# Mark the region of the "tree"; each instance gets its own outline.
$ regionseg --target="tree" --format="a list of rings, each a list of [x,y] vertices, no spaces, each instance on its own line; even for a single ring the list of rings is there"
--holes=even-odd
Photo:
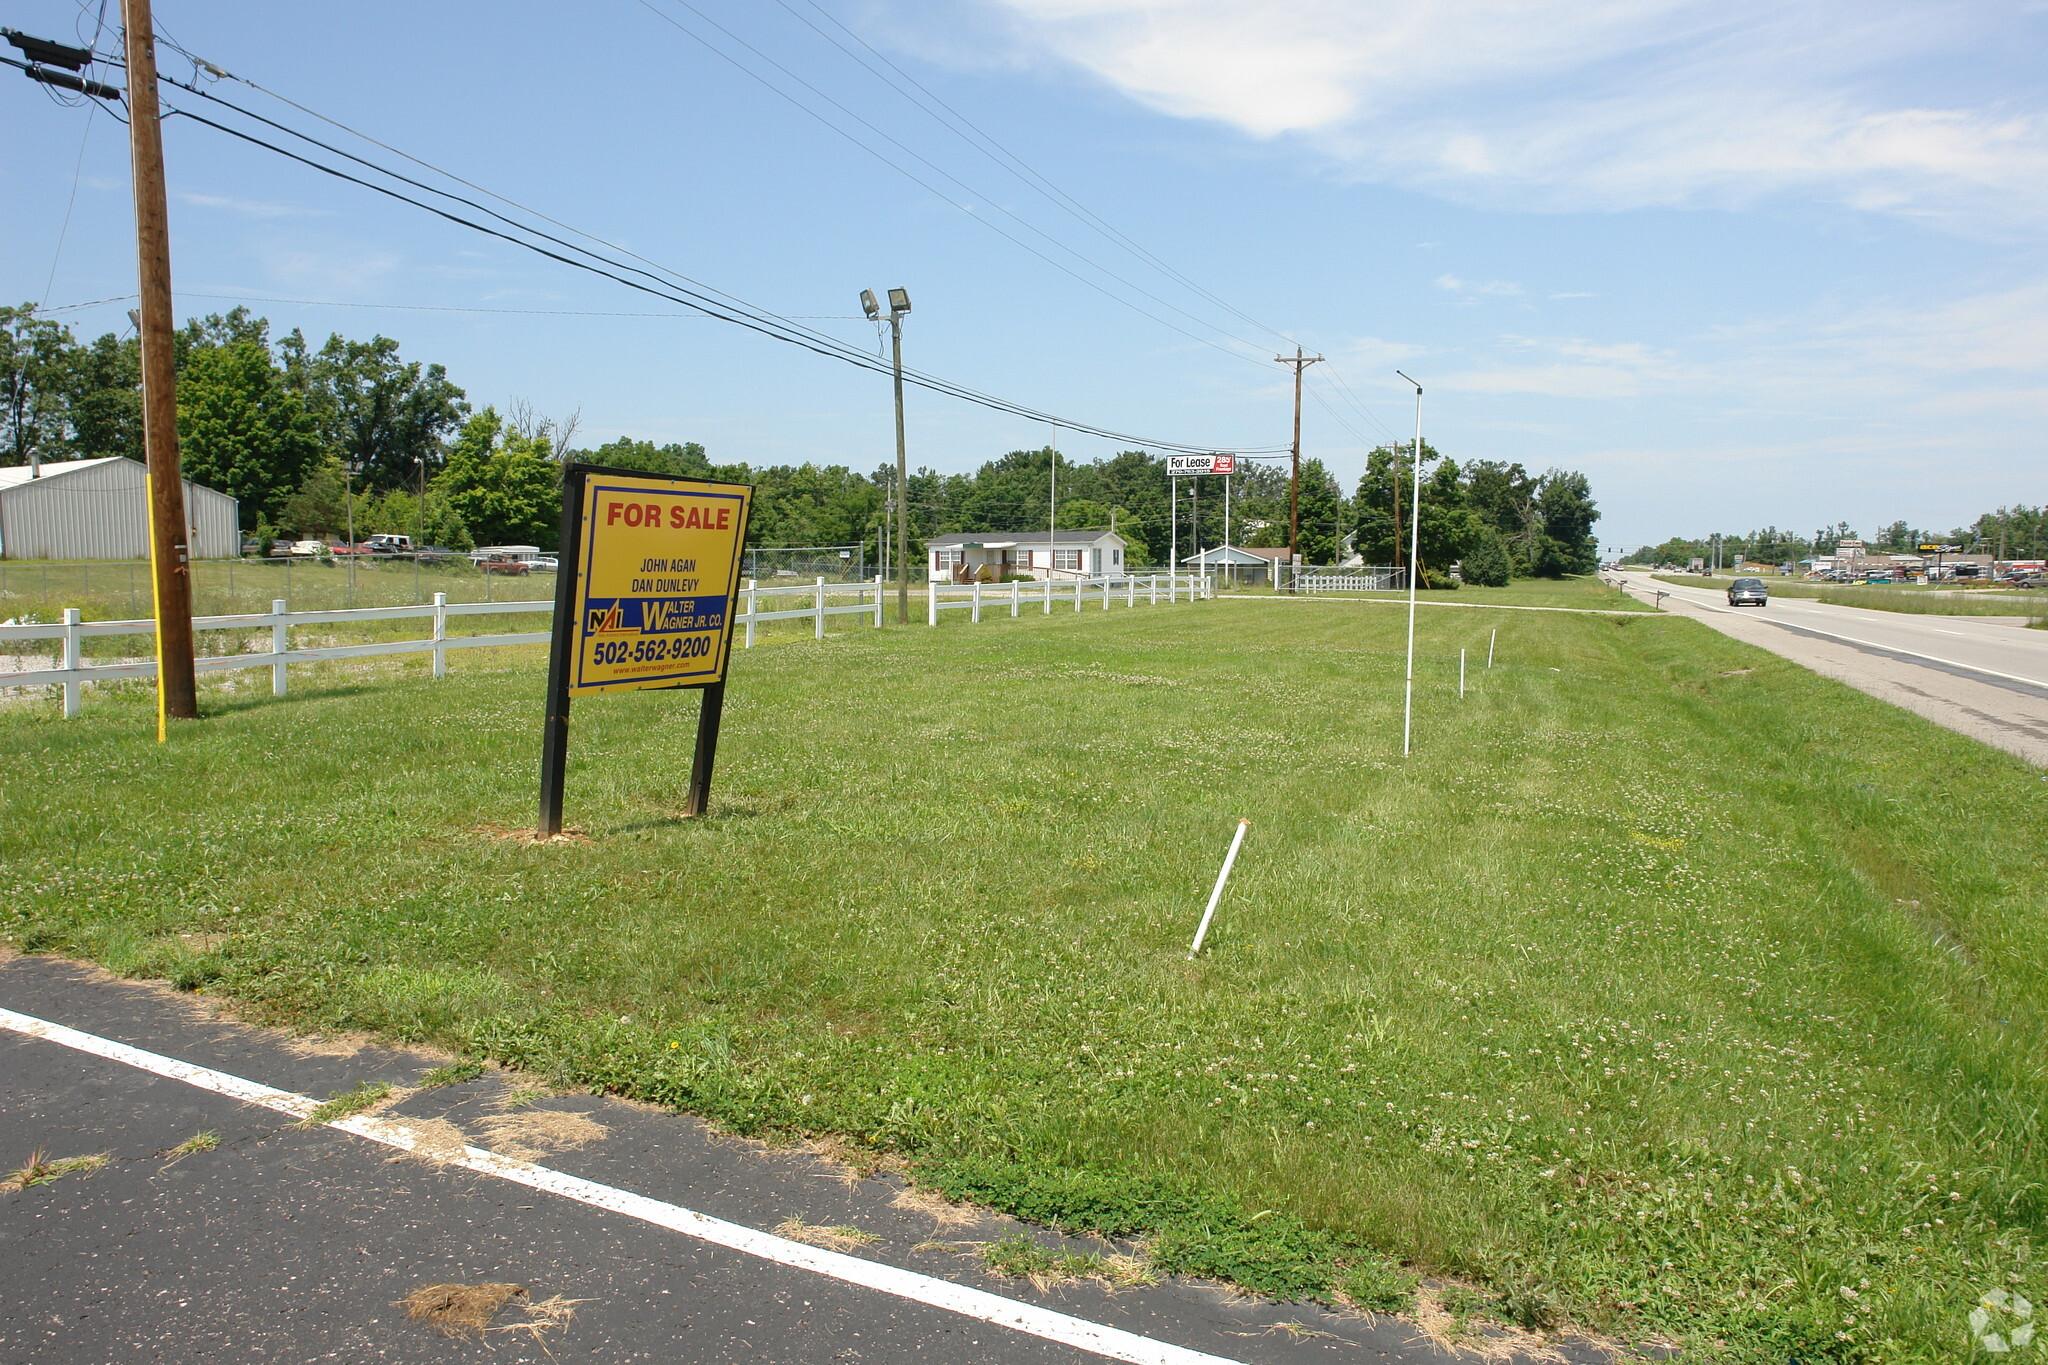
[[[146,459],[142,420],[139,339],[107,333],[74,352],[66,398],[71,450],[75,457],[123,456],[140,462]]]
[[[277,524],[280,529],[290,528],[306,538],[326,538],[344,532],[348,525],[348,500],[342,467],[338,459],[330,454],[322,457],[308,473],[298,488],[284,500],[280,509]]]
[[[406,490],[396,490],[357,502],[356,525],[360,534],[396,533],[413,537],[417,543],[464,551],[473,548],[474,542],[463,519],[443,493],[429,489],[423,510],[419,496]]]
[[[1482,523],[1478,528],[1472,545],[1463,556],[1461,575],[1464,582],[1475,586],[1498,587],[1507,585],[1512,576],[1513,565],[1505,540],[1494,526]]]
[[[297,394],[285,387],[265,345],[254,337],[246,337],[223,344],[203,344],[190,349],[178,383],[178,431],[184,472],[191,480],[238,498],[243,530],[276,517],[322,454],[317,425]]]
[[[1467,494],[1458,465],[1445,459],[1423,486],[1419,517],[1419,551],[1426,584],[1449,583],[1449,569],[1453,563],[1460,560],[1486,527],[1485,522],[1467,506]]]
[[[588,462],[620,468],[681,477],[706,478],[713,477],[714,471],[703,446],[694,442],[683,444],[670,443],[658,446],[649,441],[621,437],[598,448],[587,455]]]
[[[36,305],[24,304],[19,307],[0,307],[0,464],[21,466],[35,460],[63,459],[66,453],[67,399],[72,381],[74,347],[68,329],[55,322],[35,317]]]
[[[1340,487],[1320,459],[1312,458],[1302,462],[1299,483],[1299,538],[1295,547],[1305,565],[1332,565],[1338,561],[1345,507]],[[1284,544],[1290,509],[1284,504],[1272,510],[1271,521],[1282,537],[1276,544]]]
[[[470,411],[463,390],[448,380],[443,366],[400,361],[398,342],[378,334],[367,342],[349,341],[335,333],[318,352],[310,352],[302,334],[296,330],[279,343],[287,386],[298,392],[320,425],[323,444],[352,465],[370,490],[418,486],[423,468],[430,474],[441,463],[442,441]],[[522,448],[537,449],[538,442],[522,438]]]
[[[1557,577],[1567,573],[1582,574],[1594,572],[1598,565],[1598,546],[1591,530],[1600,515],[1592,498],[1588,481],[1582,473],[1552,469],[1545,474],[1536,507],[1543,519],[1542,536],[1547,544],[1539,548],[1540,562],[1531,568],[1540,576]]]
[[[561,503],[558,471],[545,437],[529,439],[509,430],[494,408],[488,408],[470,417],[448,451],[443,469],[430,488],[443,496],[477,542],[488,544],[534,544],[544,549],[553,548],[558,536]]]

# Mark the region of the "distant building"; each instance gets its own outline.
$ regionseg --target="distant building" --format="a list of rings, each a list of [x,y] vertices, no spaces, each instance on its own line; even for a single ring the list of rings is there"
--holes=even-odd
[[[927,540],[928,573],[932,580],[964,583],[1000,581],[1004,575],[1029,575],[1036,578],[1081,578],[1124,573],[1126,541],[1115,532],[1104,530],[1062,530],[1058,531],[951,533]]]
[[[118,456],[0,468],[0,557],[11,559],[88,560],[135,560],[149,557],[147,469],[141,462]],[[185,479],[184,483],[189,553],[195,558],[233,558],[240,554],[241,538],[237,499]]]

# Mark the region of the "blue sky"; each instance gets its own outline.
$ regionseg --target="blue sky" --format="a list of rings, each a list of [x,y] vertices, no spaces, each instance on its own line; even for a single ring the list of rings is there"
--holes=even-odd
[[[2001,503],[2048,499],[2048,111],[2038,73],[2048,52],[2048,5],[1450,0],[1394,6],[1330,0],[996,0],[958,5],[870,0],[613,0],[573,8],[521,3],[264,7],[158,0],[165,34],[229,72],[751,302],[872,347],[853,300],[862,287],[911,289],[910,363],[1036,408],[1155,438],[1228,446],[1284,444],[1291,414],[1279,332],[1330,358],[1311,373],[1304,445],[1352,482],[1369,445],[1412,430],[1398,365],[1426,384],[1425,432],[1445,453],[1586,469],[1605,512],[1603,544],[1632,544],[1681,532],[1909,521],[1942,529]],[[396,336],[409,356],[442,361],[476,401],[582,412],[582,438],[698,439],[722,459],[879,464],[893,456],[887,380],[699,318],[567,316],[670,308],[174,119],[166,128],[180,315],[227,308],[249,295],[278,328]],[[132,291],[124,129],[1,72],[0,296],[66,305]],[[1183,277],[1163,275],[943,128],[801,21],[853,43],[832,16],[1040,175]],[[912,390],[912,461],[953,471],[1049,437],[1045,428]],[[49,37],[91,36],[97,2],[7,0],[4,23]],[[821,123],[684,31],[690,28],[829,116]],[[62,315],[86,335],[125,324],[118,302]],[[213,88],[267,114],[315,126],[247,85]],[[801,77],[903,145],[894,147],[794,82]],[[936,194],[845,139],[836,124],[943,191]],[[991,230],[992,223],[1096,283],[1093,288]],[[1062,436],[1062,450],[1090,459],[1115,443]]]

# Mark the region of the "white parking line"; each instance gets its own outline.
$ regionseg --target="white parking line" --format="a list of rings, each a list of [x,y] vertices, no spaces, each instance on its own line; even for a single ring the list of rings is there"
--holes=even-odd
[[[1230,1359],[1182,1347],[922,1274],[804,1244],[561,1172],[465,1145],[462,1156],[446,1163],[620,1214],[763,1259],[1135,1365],[1241,1365]],[[305,1120],[319,1105],[314,1099],[0,1008],[0,1027]],[[415,1149],[415,1135],[400,1123],[367,1115],[329,1121],[325,1126],[404,1151]]]

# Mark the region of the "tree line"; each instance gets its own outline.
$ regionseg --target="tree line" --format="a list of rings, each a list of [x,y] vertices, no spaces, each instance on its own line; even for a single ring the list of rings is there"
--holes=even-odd
[[[333,334],[317,347],[298,330],[273,340],[267,320],[242,308],[189,321],[176,335],[181,455],[188,477],[239,499],[244,529],[257,536],[329,536],[397,531],[458,550],[488,542],[553,547],[560,513],[559,462],[568,456],[622,468],[752,483],[757,491],[748,540],[753,547],[877,544],[889,522],[896,479],[888,462],[865,474],[843,465],[718,463],[701,444],[619,439],[586,450],[574,447],[577,417],[551,421],[523,405],[474,407],[441,366],[403,358],[398,342],[379,334],[364,342]],[[1011,451],[964,474],[918,469],[907,482],[914,555],[935,534],[1063,529],[1113,528],[1130,543],[1129,563],[1164,562],[1171,545],[1184,556],[1225,541],[1223,477],[1168,478],[1165,458],[1137,449],[1082,463],[1044,448]],[[1588,572],[1595,566],[1597,509],[1584,474],[1556,469],[1535,475],[1517,463],[1450,460],[1425,443],[1419,550],[1426,581],[1442,582],[1454,561],[1470,583]],[[143,459],[137,339],[109,333],[86,343],[26,305],[0,310],[0,465],[118,455]],[[1371,452],[1359,483],[1347,492],[1318,458],[1301,463],[1298,547],[1306,564],[1334,564],[1356,554],[1371,564],[1405,564],[1414,520],[1411,451],[1386,445]],[[1251,461],[1230,479],[1231,542],[1252,548],[1288,544],[1291,491],[1285,462]]]
[[[1842,541],[1861,541],[1871,552],[1911,554],[1922,544],[1958,545],[1962,553],[1989,554],[1998,559],[2036,559],[2048,554],[2048,507],[2018,504],[1982,514],[1969,524],[1942,531],[1918,528],[1903,519],[1878,528],[1868,537],[1859,536],[1845,520],[1813,532],[1810,536],[1769,526],[1743,534],[1716,533],[1697,537],[1674,536],[1659,544],[1641,547],[1626,556],[1627,562],[1647,564],[1684,564],[1693,558],[1711,560],[1717,543],[1724,564],[1738,555],[1751,562],[1771,564],[1796,563],[1809,557],[1833,555]]]

